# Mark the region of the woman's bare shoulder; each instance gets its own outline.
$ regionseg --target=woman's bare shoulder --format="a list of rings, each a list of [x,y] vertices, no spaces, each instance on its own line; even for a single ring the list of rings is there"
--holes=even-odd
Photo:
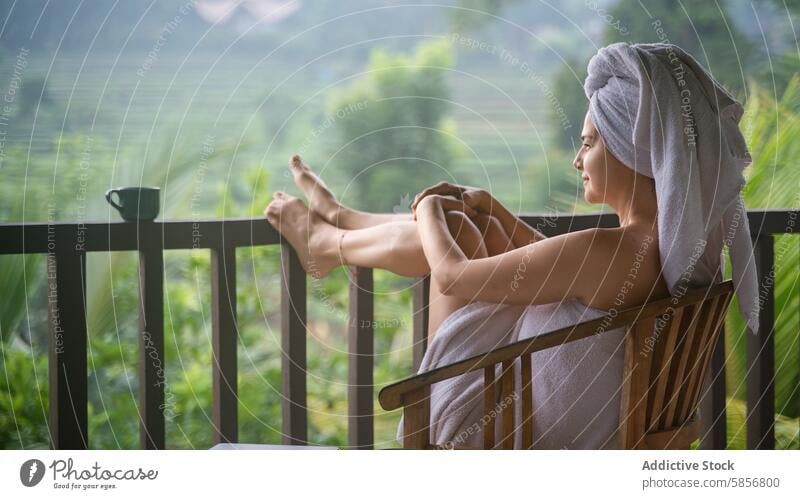
[[[644,230],[625,228],[592,228],[584,231],[576,242],[582,240],[586,247],[588,261],[593,263],[583,284],[582,301],[587,305],[600,309],[621,308],[639,305],[650,299],[665,297],[669,294],[661,274],[660,256],[658,246],[657,234]]]

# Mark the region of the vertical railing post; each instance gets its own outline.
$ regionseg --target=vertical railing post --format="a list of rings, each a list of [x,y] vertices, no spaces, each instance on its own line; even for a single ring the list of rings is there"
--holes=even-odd
[[[428,336],[430,275],[429,274],[415,283],[413,289],[413,309],[412,314],[413,326],[412,324],[413,331],[412,364],[414,373],[418,371],[427,348]]]
[[[374,354],[374,335],[373,272],[371,268],[354,267],[351,271],[349,286],[348,369],[348,444],[351,448],[372,449],[374,445],[373,380]]]
[[[282,360],[281,372],[282,380],[282,440],[284,444],[299,445],[308,445],[307,424],[306,340],[306,274],[296,253],[286,240],[281,240],[281,247],[281,300]]]
[[[237,342],[238,338],[236,292],[236,262],[235,258],[236,248],[223,246],[211,249],[212,335],[212,373],[214,444],[238,442],[238,407],[237,388],[238,383],[237,362]]]
[[[758,334],[754,335],[748,329],[747,336],[747,426],[746,437],[748,449],[774,449],[775,442],[774,429],[774,280],[774,240],[772,234],[758,235],[755,241],[755,255],[758,273],[760,309]]]
[[[52,252],[47,253],[48,307],[48,356],[50,445],[52,449],[84,449],[88,448],[87,385],[87,348],[85,251],[76,251],[72,243],[76,236],[70,232],[74,227],[56,227],[53,233]],[[51,237],[48,229],[48,242]]]
[[[708,376],[710,381],[708,385],[709,391],[701,394],[700,406],[701,420],[701,431],[700,448],[704,450],[723,450],[727,448],[726,394],[725,369],[725,325],[723,320],[720,333],[711,358],[711,363]]]
[[[160,241],[161,225],[148,222],[140,222],[138,227],[140,242],[138,274],[139,282],[139,383],[140,439],[140,449],[165,449],[165,412],[171,410],[165,405],[166,361],[164,357],[163,274],[163,246]]]

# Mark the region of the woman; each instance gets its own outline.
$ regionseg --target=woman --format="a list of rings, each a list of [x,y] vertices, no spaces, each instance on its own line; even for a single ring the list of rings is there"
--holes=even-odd
[[[581,146],[572,164],[581,175],[587,202],[609,205],[619,217],[619,227],[587,229],[548,238],[521,221],[484,190],[444,183],[426,189],[414,198],[412,215],[368,214],[344,207],[297,155],[290,162],[294,179],[310,203],[309,210],[301,200],[279,192],[265,210],[266,217],[294,246],[306,271],[320,278],[341,264],[381,268],[412,277],[431,273],[429,346],[420,368],[421,372],[537,334],[597,317],[612,309],[622,309],[720,280],[723,233],[729,246],[742,309],[751,327],[757,324],[754,267],[747,256],[753,253],[745,216],[733,227],[734,216],[743,209],[739,192],[743,184],[742,170],[750,159],[738,126],[742,107],[693,58],[672,44],[616,44],[603,48],[590,60],[585,89],[590,102],[581,133]],[[622,368],[624,330],[609,331],[532,355],[535,448],[616,448]],[[431,396],[432,440],[441,445],[477,448],[482,440],[480,373],[473,373],[433,385]],[[514,446],[520,446],[519,431]]]
[[[310,211],[300,199],[279,191],[264,211],[268,219],[297,250],[305,270],[316,277],[324,277],[337,265],[348,265],[381,268],[406,276],[431,275],[429,342],[433,338],[442,320],[471,300],[525,305],[556,302],[572,297],[596,308],[607,309],[611,307],[637,253],[647,241],[657,240],[654,181],[622,165],[607,149],[587,113],[581,135],[582,145],[572,164],[582,175],[586,201],[593,203],[608,203],[620,217],[620,228],[594,228],[549,238],[524,223],[484,190],[442,183],[425,190],[415,198],[411,214],[375,214],[359,212],[343,206],[298,155],[289,162],[295,181],[309,201]],[[658,251],[647,251],[635,285],[627,296],[628,304],[641,303],[650,296],[662,297],[669,295],[659,272]],[[513,280],[524,261],[526,269],[522,279]],[[511,282],[526,283],[512,287]]]

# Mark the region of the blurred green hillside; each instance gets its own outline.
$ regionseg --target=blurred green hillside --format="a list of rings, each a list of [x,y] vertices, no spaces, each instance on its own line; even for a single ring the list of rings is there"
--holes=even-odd
[[[544,2],[517,0],[461,0],[426,6],[400,1],[298,2],[284,12],[259,12],[242,7],[225,15],[202,12],[203,1],[107,2],[102,0],[0,1],[0,222],[118,220],[102,195],[111,186],[150,185],[162,187],[161,219],[259,217],[275,189],[299,194],[286,170],[289,156],[299,151],[345,204],[372,211],[403,211],[419,189],[441,180],[486,187],[514,212],[598,211],[585,203],[571,163],[586,107],[582,86],[587,60],[600,46],[615,41],[657,41],[656,21],[672,42],[687,48],[747,105],[743,127],[756,162],[748,170],[746,201],[749,208],[798,208],[798,60],[791,27],[797,25],[797,7],[779,0],[727,1],[715,6],[659,0],[642,5],[634,0]],[[138,444],[136,254],[124,253],[87,255],[90,448],[135,448]],[[47,338],[44,260],[38,256],[0,256],[0,448],[47,448]],[[211,447],[211,378],[209,254],[189,250],[165,254],[165,350],[170,410],[166,431],[168,448]],[[238,251],[239,373],[239,434],[242,442],[280,443],[279,250],[271,247]],[[341,267],[326,279],[308,283],[308,366],[309,438],[316,444],[347,445],[347,273]],[[779,448],[800,448],[800,383],[798,337],[798,248],[795,236],[781,236],[776,243],[776,415]],[[411,280],[376,270],[375,389],[411,373]],[[732,448],[744,448],[744,339],[739,315],[732,311],[728,319],[729,436]],[[399,412],[384,413],[375,401],[375,447],[393,447]],[[752,27],[756,14],[763,30]]]

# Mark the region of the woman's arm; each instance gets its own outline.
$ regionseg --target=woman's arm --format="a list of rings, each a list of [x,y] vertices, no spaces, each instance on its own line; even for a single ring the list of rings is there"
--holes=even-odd
[[[472,300],[526,305],[558,302],[564,299],[575,298],[587,305],[597,300],[597,293],[628,288],[630,261],[615,256],[632,254],[619,231],[604,229],[592,229],[546,238],[502,254],[480,259],[468,259],[452,238],[445,222],[442,196],[432,195],[420,201],[416,208],[418,228],[424,252],[431,269],[431,275],[445,294]]]
[[[512,213],[489,193],[483,189],[453,184],[446,182],[441,182],[424,190],[417,195],[411,207],[415,212],[419,202],[427,196],[436,195],[453,196],[479,212],[495,217],[500,223],[515,248],[519,248],[546,238],[544,234],[527,224],[518,217]]]

